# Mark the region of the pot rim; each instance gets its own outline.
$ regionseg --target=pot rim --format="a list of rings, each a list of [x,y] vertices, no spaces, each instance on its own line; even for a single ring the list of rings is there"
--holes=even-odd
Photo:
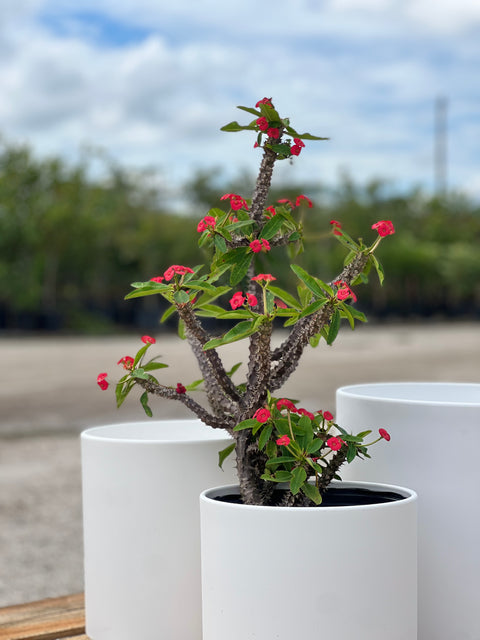
[[[391,382],[384,382],[357,384],[339,387],[336,392],[338,398],[340,396],[387,403],[429,406],[450,406],[473,407],[480,407],[480,384],[476,383],[446,382],[420,382],[410,381],[398,382],[395,381]],[[401,388],[405,389],[412,388],[420,389],[424,391],[431,389],[438,391],[447,392],[448,390],[457,391],[461,389],[468,391],[476,391],[478,394],[478,401],[474,400],[448,399],[448,395],[442,398],[430,399],[428,397],[422,398],[415,398],[396,395]]]
[[[341,486],[346,488],[355,487],[369,489],[379,489],[401,494],[404,498],[401,500],[384,503],[361,505],[313,507],[296,507],[274,506],[249,505],[218,501],[214,499],[214,495],[223,495],[237,491],[239,492],[239,484],[222,485],[204,490],[200,495],[200,502],[211,504],[213,503],[223,508],[232,509],[238,509],[259,511],[290,512],[297,512],[302,513],[316,511],[324,513],[333,511],[338,512],[378,509],[393,508],[398,505],[407,505],[418,500],[417,493],[413,490],[402,486],[376,482],[352,481],[343,481],[333,480],[331,486]]]
[[[191,445],[217,442],[221,446],[231,441],[231,436],[225,431],[221,429],[215,429],[205,424],[199,419],[184,418],[186,419],[142,420],[121,422],[91,427],[81,432],[80,436],[83,442],[113,443],[121,445],[130,445],[134,444],[145,445]],[[198,435],[194,434],[192,438],[185,434],[183,438],[175,435],[169,437],[160,432],[156,435],[146,433],[145,437],[133,436],[135,428],[139,427],[146,432],[162,425],[174,430],[182,430],[181,425],[187,423],[189,428],[194,427],[201,427],[198,431]],[[111,435],[117,430],[117,435]],[[129,434],[130,429],[133,435]]]

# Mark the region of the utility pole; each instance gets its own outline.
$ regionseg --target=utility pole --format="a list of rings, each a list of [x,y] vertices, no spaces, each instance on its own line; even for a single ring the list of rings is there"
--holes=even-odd
[[[445,195],[447,191],[447,118],[448,100],[444,97],[439,97],[435,100],[434,113],[434,170],[435,192],[438,195]]]

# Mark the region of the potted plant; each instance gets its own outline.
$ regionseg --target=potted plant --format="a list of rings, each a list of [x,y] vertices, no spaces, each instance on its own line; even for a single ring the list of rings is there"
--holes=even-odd
[[[357,299],[353,287],[365,281],[373,268],[382,282],[384,274],[374,252],[383,238],[394,233],[392,221],[382,220],[371,226],[374,236],[370,244],[353,240],[336,220],[330,221],[331,234],[347,251],[343,268],[332,282],[326,283],[294,262],[303,249],[303,227],[298,211],[313,204],[305,195],[271,204],[268,199],[275,162],[299,156],[307,141],[326,139],[294,130],[288,118],[281,118],[270,99],[264,98],[253,107],[238,107],[254,118],[244,126],[234,121],[222,128],[226,132],[251,131],[256,137],[254,146],[263,152],[254,192],[250,200],[231,192],[220,197],[229,207],[212,209],[198,222],[199,244],[212,254],[209,267],[172,265],[146,282],[134,282],[127,299],[161,294],[171,305],[163,318],[178,313],[180,334],[188,340],[201,371],[208,408],[188,392],[198,384],[171,384],[155,372],[164,364],[147,357],[153,340],[147,340],[135,356],[125,356],[120,362],[127,370],[116,385],[117,404],[121,404],[134,387],[142,388],[141,402],[148,416],[152,415],[150,400],[156,396],[184,403],[205,425],[226,431],[233,439],[219,454],[220,466],[234,452],[239,485],[205,491],[201,497],[202,527],[203,620],[204,640],[305,636],[312,628],[337,638],[412,640],[416,631],[416,590],[415,493],[405,488],[377,485],[345,486],[334,484],[342,464],[369,457],[369,445],[391,438],[383,426],[375,437],[367,427],[356,434],[348,433],[327,410],[311,411],[277,393],[297,366],[305,348],[324,339],[330,346],[336,338],[343,318],[352,326],[366,318],[351,303]],[[248,363],[245,381],[234,381],[235,371],[226,371],[218,351],[223,345],[248,339]],[[295,294],[282,287],[275,275],[266,272],[270,253],[286,249],[298,284]],[[222,335],[210,335],[202,324],[202,317],[228,321],[230,325]],[[288,333],[279,347],[272,349],[272,332],[280,321]],[[256,597],[260,602],[256,618],[250,616]],[[106,388],[107,374],[99,374],[98,385]]]

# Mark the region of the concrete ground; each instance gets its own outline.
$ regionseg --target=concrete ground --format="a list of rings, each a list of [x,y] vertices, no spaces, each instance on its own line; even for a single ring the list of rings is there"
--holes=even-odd
[[[123,370],[115,364],[123,355],[133,355],[142,343],[131,336],[102,338],[16,337],[0,339],[2,374],[0,389],[0,606],[82,591],[82,546],[81,489],[79,432],[91,426],[146,418],[137,400],[132,396],[119,411],[115,407],[112,388],[103,393],[95,383],[98,372],[107,371],[112,382],[119,378]],[[363,326],[352,332],[345,328],[333,347],[322,344],[315,350],[308,347],[301,365],[284,388],[281,394],[301,399],[304,406],[312,410],[323,408],[334,411],[335,388],[343,385],[367,382],[412,380],[421,381],[480,382],[480,323],[455,324]],[[172,367],[159,373],[168,384],[187,383],[199,377],[186,343],[162,334],[155,348]],[[151,403],[155,418],[191,416],[181,404],[157,400]],[[245,343],[239,342],[222,349],[220,353],[229,366],[244,360]]]

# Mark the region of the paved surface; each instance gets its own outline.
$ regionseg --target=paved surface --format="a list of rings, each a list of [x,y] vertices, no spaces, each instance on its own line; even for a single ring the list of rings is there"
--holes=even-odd
[[[95,382],[98,372],[108,371],[113,382],[123,371],[115,364],[123,355],[133,355],[141,343],[133,337],[109,338],[0,338],[0,355],[2,366],[0,390],[0,606],[82,591],[82,541],[79,433],[89,426],[146,418],[139,404],[133,396],[120,411],[115,408],[113,393],[100,391]],[[335,389],[345,384],[402,380],[480,382],[480,323],[442,325],[362,326],[353,333],[345,328],[334,346],[307,350],[301,366],[281,393],[300,398],[304,406],[313,410],[321,408],[333,410]],[[176,365],[159,373],[168,383],[187,382],[199,377],[186,344],[170,336],[159,338],[157,346],[165,361]],[[155,418],[190,416],[183,406],[159,400],[151,403]],[[243,359],[244,342],[224,347],[221,353],[229,367]]]

